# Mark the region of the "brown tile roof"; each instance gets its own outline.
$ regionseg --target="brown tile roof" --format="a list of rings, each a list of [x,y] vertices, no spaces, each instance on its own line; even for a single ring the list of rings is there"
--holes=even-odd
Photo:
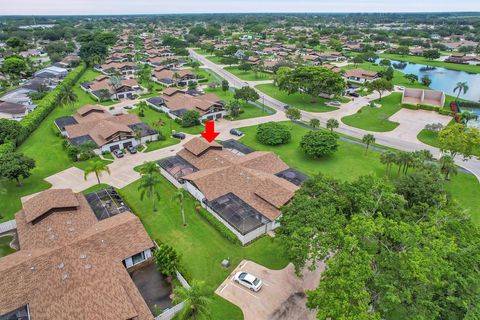
[[[278,156],[270,152],[254,152],[243,156],[239,156],[225,149],[221,149],[221,146],[215,143],[211,144],[204,142],[202,138],[195,138],[187,143],[178,155],[200,170],[196,172],[185,176],[182,179],[192,181],[206,197],[210,201],[228,193],[234,194],[270,220],[274,220],[280,216],[280,207],[289,201],[299,187],[274,175],[289,168]]]
[[[63,319],[90,319],[94,320],[107,319],[154,319],[152,315],[121,261],[131,256],[152,247],[152,243],[138,218],[129,212],[125,212],[99,222],[82,194],[75,194],[70,190],[71,196],[76,197],[81,206],[75,211],[55,212],[36,224],[26,222],[24,209],[16,214],[21,250],[0,259],[0,314],[4,314],[27,304],[32,319],[40,320]],[[59,238],[55,241],[36,241],[51,232]],[[60,190],[49,190],[49,198],[56,192],[67,192]],[[76,228],[73,232],[69,228]]]
[[[109,76],[98,76],[90,85],[90,89],[94,92],[101,90],[107,90],[110,94],[114,94],[115,90],[111,83],[110,78]],[[120,85],[122,87],[126,87],[133,91],[134,87],[139,87],[139,86],[138,82],[134,79],[122,79]]]
[[[29,223],[47,213],[52,210],[56,210],[68,208],[75,208],[79,206],[79,202],[77,198],[70,189],[59,189],[55,190],[48,190],[37,195],[25,202],[23,205],[26,221]]]
[[[187,76],[192,76],[194,75],[191,70],[187,70],[185,69],[174,71],[164,68],[158,68],[160,69],[155,69],[153,73],[153,76],[158,79],[173,79],[175,78],[175,74],[176,72],[179,76],[179,80]]]
[[[195,96],[190,95],[183,91],[178,90],[173,88],[164,89],[164,93],[159,96],[165,101],[166,107],[171,110],[176,110],[183,109],[194,110],[198,111],[202,115],[204,114],[212,107],[219,104],[221,100],[216,95],[212,93],[203,95]]]
[[[364,78],[370,80],[374,79],[374,78],[378,77],[378,73],[374,71],[370,71],[362,69],[348,69],[350,70],[346,70],[344,75],[346,78],[353,77]]]

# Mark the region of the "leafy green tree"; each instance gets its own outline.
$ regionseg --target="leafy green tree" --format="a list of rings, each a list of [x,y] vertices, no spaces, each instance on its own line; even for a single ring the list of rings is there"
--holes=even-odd
[[[174,275],[178,267],[180,262],[180,258],[178,254],[173,247],[165,244],[161,244],[154,250],[154,257],[157,267],[158,271],[165,276],[170,277]]]
[[[373,91],[377,91],[379,95],[379,101],[381,101],[382,97],[382,93],[385,91],[392,91],[394,88],[393,84],[389,81],[385,79],[378,79],[367,83],[366,86],[369,90]]]
[[[425,50],[423,54],[423,57],[427,58],[425,59],[434,60],[440,58],[440,52],[438,50],[432,49],[434,50]]]
[[[358,55],[356,56],[352,59],[352,63],[353,62],[355,66],[357,66],[365,61],[364,60],[360,55]]]
[[[392,81],[394,77],[394,72],[395,72],[393,68],[391,67],[389,67],[384,70],[380,71],[382,78],[388,81]]]
[[[14,77],[18,77],[27,71],[27,67],[28,68],[26,63],[23,59],[15,57],[8,57],[10,58],[6,58],[2,66],[1,66],[4,73],[9,74],[9,75]]]
[[[228,81],[224,79],[223,81],[222,79],[222,85],[221,83],[222,91],[224,92],[228,91],[230,87],[229,88],[229,83]]]
[[[339,127],[339,123],[338,120],[334,119],[335,118],[331,118],[327,120],[326,125],[327,128],[330,129],[331,132],[333,132],[333,130]]]
[[[89,66],[93,66],[99,63],[105,59],[108,53],[107,44],[95,41],[83,43],[80,49],[79,54],[83,61],[85,61]]]
[[[407,55],[410,53],[410,49],[406,46],[401,46],[396,49],[396,53],[402,55],[402,56]]]
[[[455,124],[447,126],[438,133],[439,143],[441,151],[450,154],[453,158],[457,155],[462,155],[464,159],[470,159],[474,154],[476,146],[480,145],[480,131],[475,128],[468,128],[461,124],[455,123]]]
[[[141,192],[140,195],[142,202],[145,196],[145,195],[152,199],[153,205],[153,212],[157,211],[156,204],[155,200],[160,200],[160,192],[158,189],[161,183],[160,175],[157,173],[152,173],[150,174],[145,174],[140,178],[139,182],[138,190]]]
[[[274,122],[269,122],[261,124],[257,127],[256,138],[260,143],[267,145],[278,145],[288,143],[291,139],[291,133],[288,127],[282,124]]]
[[[177,316],[179,320],[195,320],[210,319],[210,310],[209,308],[212,302],[211,294],[210,290],[206,287],[204,282],[199,282],[198,280],[194,280],[191,285],[189,289],[179,286],[175,287],[174,292],[174,303],[184,302],[184,306],[180,312]]]
[[[110,32],[100,32],[96,34],[95,33],[93,41],[94,40],[96,42],[105,44],[108,46],[112,46],[116,43],[118,38],[114,33]]]
[[[186,127],[192,127],[200,124],[200,113],[194,110],[189,110],[183,114],[182,117],[182,127],[188,128]]]
[[[330,70],[319,66],[301,66],[293,70],[285,67],[280,68],[277,72],[276,83],[279,89],[290,94],[301,92],[312,96],[312,103],[316,102],[319,96],[324,94],[329,95],[339,95],[345,91],[345,82],[341,75]]]
[[[235,99],[234,99],[229,102],[226,107],[229,113],[229,116],[233,119],[239,116],[240,112],[240,104],[239,100]]]
[[[313,128],[319,128],[320,126],[320,120],[316,118],[312,118],[309,122],[309,126]]]
[[[31,174],[31,170],[35,169],[35,160],[28,157],[20,153],[15,153],[7,153],[0,156],[0,176],[6,179],[12,180],[16,181],[18,186],[23,186],[20,178],[24,179],[28,178]]]
[[[362,139],[362,141],[366,146],[365,154],[367,154],[368,150],[370,145],[375,143],[375,137],[371,134],[365,134]]]
[[[419,171],[400,177],[395,183],[396,192],[402,195],[411,208],[416,205],[427,204],[433,207],[437,207],[444,204],[444,197],[443,193],[444,187],[440,174],[428,172]]]
[[[458,90],[457,98],[456,96],[456,100],[457,102],[461,93],[466,94],[468,92],[469,88],[467,82],[458,82],[455,87],[453,91],[453,92],[457,92]]]
[[[293,121],[295,121],[301,119],[301,112],[298,108],[292,107],[291,107],[287,109],[285,113],[287,118]]]
[[[235,89],[234,98],[238,100],[244,100],[245,102],[258,100],[260,97],[258,93],[253,88],[246,86],[239,89]]]
[[[460,119],[462,120],[465,125],[466,126],[467,126],[469,121],[476,120],[478,119],[478,115],[470,111],[462,111],[460,115]]]
[[[315,158],[320,158],[325,156],[330,155],[337,151],[338,147],[338,136],[334,133],[323,131],[311,131],[303,136],[300,142],[300,148],[304,153],[310,157]]]
[[[93,173],[95,174],[98,184],[100,184],[100,178],[104,172],[108,173],[110,176],[110,171],[108,167],[107,163],[100,161],[95,161],[89,165],[84,171],[84,179],[87,180],[88,176]]]
[[[0,145],[4,143],[9,140],[15,140],[19,135],[22,131],[22,126],[18,121],[6,119],[0,119]]]
[[[414,74],[408,74],[404,75],[404,78],[410,81],[411,84],[415,83],[415,81],[418,81],[418,76]]]
[[[428,75],[424,75],[421,79],[421,83],[425,86],[429,87],[432,81],[430,77]]]
[[[252,69],[252,65],[245,61],[241,63],[238,67],[239,70],[246,72]]]

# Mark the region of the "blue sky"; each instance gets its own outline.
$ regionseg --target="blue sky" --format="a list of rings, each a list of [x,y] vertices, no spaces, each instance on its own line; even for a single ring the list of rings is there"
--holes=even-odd
[[[459,11],[480,11],[480,0],[404,0],[400,1],[388,0],[277,0],[179,0],[175,1],[167,0],[44,0],[0,0],[0,15],[24,14],[29,15],[62,14],[103,14],[184,13],[237,12],[420,12]]]

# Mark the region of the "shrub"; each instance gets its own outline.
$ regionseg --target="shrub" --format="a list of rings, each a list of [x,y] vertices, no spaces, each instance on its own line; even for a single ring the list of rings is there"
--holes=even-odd
[[[436,110],[439,114],[448,116],[452,116],[452,111],[448,109],[442,108],[443,109],[438,109]]]
[[[401,107],[404,108],[413,110],[417,110],[419,109],[417,105],[409,104],[401,104]]]
[[[431,105],[429,105],[419,104],[418,107],[420,109],[430,111],[434,111],[438,109],[439,108]]]
[[[338,136],[334,133],[323,131],[311,131],[302,137],[300,144],[300,148],[310,157],[319,158],[334,153],[338,148]]]
[[[177,267],[179,266],[180,258],[178,254],[173,247],[165,244],[161,244],[156,249],[154,253],[154,258],[157,266],[157,270],[161,273],[166,276],[173,276]]]
[[[185,112],[182,117],[182,127],[188,128],[186,127],[192,127],[200,124],[200,115],[197,111],[193,110],[188,110],[190,111]]]
[[[274,122],[267,122],[258,126],[256,136],[257,140],[261,143],[267,145],[276,145],[288,143],[291,139],[291,133],[289,129],[284,125]]]
[[[241,245],[240,241],[233,232],[229,230],[226,226],[219,221],[211,214],[207,211],[203,209],[200,207],[201,208],[196,208],[196,212],[198,212],[202,218],[203,218],[215,229],[226,239],[233,244]]]

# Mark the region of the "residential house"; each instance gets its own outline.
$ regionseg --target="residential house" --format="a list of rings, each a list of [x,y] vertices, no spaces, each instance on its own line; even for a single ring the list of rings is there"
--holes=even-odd
[[[19,121],[25,117],[29,112],[33,111],[36,107],[35,105],[26,105],[13,102],[4,101],[0,100],[0,118],[7,119],[15,120]]]
[[[54,80],[58,82],[59,81],[63,79],[68,73],[68,69],[63,68],[54,66],[49,66],[51,67],[44,68],[36,72],[35,72],[34,76],[40,78],[46,78]]]
[[[322,62],[336,62],[345,60],[346,58],[342,53],[338,52],[324,52],[320,53],[315,54],[319,57]]]
[[[461,64],[480,65],[480,57],[468,55],[461,53],[463,54],[454,54],[450,55],[447,59],[444,60],[447,62]]]
[[[162,57],[160,56],[156,56],[150,58],[142,59],[141,63],[146,64],[148,64],[154,67],[158,67],[162,66],[167,68],[176,69],[183,67],[185,63],[185,61],[181,59],[179,59],[173,56],[166,56]]]
[[[147,100],[147,103],[154,108],[165,112],[172,118],[181,118],[186,111],[193,110],[199,112],[201,119],[212,120],[218,119],[223,117],[227,114],[224,102],[214,94],[201,94],[203,95],[191,94],[188,92],[179,90],[175,88],[166,88],[160,96],[151,98]]]
[[[299,172],[288,167],[278,156],[271,152],[255,152],[238,143],[242,147],[230,146],[223,146],[215,142],[209,143],[204,138],[194,138],[185,144],[183,149],[175,156],[159,161],[162,174],[177,187],[183,187],[194,197],[216,218],[235,234],[243,244],[248,243],[260,236],[278,227],[278,219],[281,215],[280,208],[290,201],[298,187],[307,177]]]
[[[67,69],[70,68],[74,67],[80,63],[80,59],[81,60],[79,56],[75,54],[71,54],[69,55],[68,55],[60,61],[54,64],[55,66]]]
[[[97,65],[94,69],[106,75],[120,74],[121,75],[125,77],[129,77],[134,76],[139,69],[140,69],[136,64],[135,62],[130,62],[126,61],[128,62],[111,62],[100,65]]]
[[[422,48],[411,48],[410,50],[410,54],[416,56],[422,56],[424,52],[424,49]]]
[[[192,82],[196,82],[196,78],[192,71],[187,69],[175,70],[171,70],[165,67],[158,67],[153,71],[152,80],[163,85],[168,87],[174,85],[185,86]]]
[[[101,75],[97,77],[94,81],[90,82],[86,82],[81,84],[81,89],[89,93],[96,99],[99,101],[124,99],[129,98],[133,98],[142,94],[146,92],[144,88],[141,87],[135,79],[120,79],[119,85],[115,87],[110,76]]]
[[[136,114],[130,114],[112,115],[103,106],[87,105],[77,110],[74,116],[61,117],[55,120],[55,124],[63,136],[65,136],[71,145],[78,146],[88,142],[93,142],[96,146],[95,153],[100,154],[106,151],[113,151],[117,149],[123,149],[132,146],[136,146],[147,141],[153,141],[157,139],[158,133],[140,120]]]
[[[365,70],[364,69],[356,68],[357,69],[352,69],[346,70],[344,74],[344,78],[348,81],[363,83],[369,82],[377,79],[381,76],[378,72]]]
[[[35,320],[70,319],[87,319],[91,320],[120,319],[153,320],[154,316],[128,272],[133,268],[139,268],[141,264],[151,261],[154,245],[137,216],[127,211],[119,213],[104,219],[99,218],[83,194],[74,192],[70,189],[49,189],[38,194],[24,202],[21,210],[15,214],[17,238],[20,250],[0,259],[0,319]]]

